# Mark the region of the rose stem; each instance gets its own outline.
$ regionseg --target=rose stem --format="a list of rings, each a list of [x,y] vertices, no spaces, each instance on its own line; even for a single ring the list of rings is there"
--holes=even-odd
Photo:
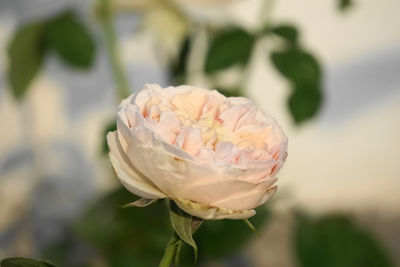
[[[159,267],[170,267],[173,261],[176,256],[177,251],[179,246],[180,238],[173,232],[171,237],[168,243],[167,244],[166,248],[160,262]]]
[[[117,39],[114,27],[113,20],[113,13],[110,0],[100,0],[100,3],[98,7],[98,13],[101,23],[103,30],[107,50],[111,66],[115,81],[117,84],[118,95],[121,100],[129,96],[130,92],[128,83],[125,72],[123,70],[123,66],[118,52]]]

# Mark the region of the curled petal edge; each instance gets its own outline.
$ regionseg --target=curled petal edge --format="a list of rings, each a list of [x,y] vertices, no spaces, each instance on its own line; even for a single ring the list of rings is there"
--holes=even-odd
[[[204,204],[202,204],[188,200],[183,199],[178,197],[171,197],[172,200],[183,210],[187,213],[193,216],[201,218],[207,220],[233,219],[244,219],[249,218],[255,215],[256,213],[255,209],[247,210],[241,210],[239,211],[226,209]]]

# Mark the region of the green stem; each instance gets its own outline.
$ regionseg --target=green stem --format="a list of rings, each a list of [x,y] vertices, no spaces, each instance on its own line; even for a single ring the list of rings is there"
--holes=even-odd
[[[114,29],[113,18],[113,13],[110,0],[100,0],[100,3],[98,11],[102,26],[106,43],[106,46],[111,66],[115,81],[117,85],[118,95],[121,100],[129,96],[130,91],[126,75],[123,69],[123,65],[121,61],[118,53],[117,40],[116,34]]]
[[[180,244],[178,243],[182,241],[180,239],[173,231],[173,233],[169,241],[165,250],[162,258],[160,262],[159,267],[170,267],[174,259],[175,259],[175,262],[177,262],[177,258],[175,258],[180,256],[175,254],[179,253],[178,252],[178,249],[180,249]]]

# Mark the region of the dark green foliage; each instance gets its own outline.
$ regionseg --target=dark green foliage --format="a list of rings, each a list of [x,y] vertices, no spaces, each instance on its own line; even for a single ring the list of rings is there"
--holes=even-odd
[[[45,55],[48,51],[53,50],[59,55],[62,60],[71,66],[82,69],[87,69],[92,65],[95,54],[95,43],[85,26],[79,22],[74,14],[70,12],[65,12],[54,17],[46,21],[38,21],[23,25],[18,29],[12,38],[8,48],[8,53],[10,64],[8,77],[11,89],[15,97],[20,100],[26,92],[31,82],[38,73],[43,63]]]
[[[176,60],[172,63],[171,68],[171,74],[174,85],[179,85],[184,83],[185,82],[185,78],[187,75],[187,65],[191,44],[191,40],[189,36],[187,36],[183,42],[182,42],[178,56]]]
[[[11,89],[15,97],[19,100],[23,97],[26,92],[28,87],[35,76],[39,71],[43,61],[44,53],[45,52],[43,39],[44,33],[44,24],[40,22],[25,25],[19,28],[14,35],[9,45],[8,52],[10,64],[8,75]]]
[[[26,258],[18,257],[14,257],[16,258],[11,258],[3,259],[0,263],[0,267],[54,267],[56,266],[46,261],[39,260]]]
[[[282,52],[273,52],[271,55],[271,59],[273,63],[281,74],[295,84],[304,86],[311,85],[315,84],[320,82],[321,76],[321,70],[319,65],[316,59],[310,54],[299,49],[289,49]]]
[[[97,202],[78,223],[76,227],[78,234],[96,248],[103,259],[107,262],[107,266],[157,266],[160,260],[167,243],[173,231],[171,225],[167,207],[162,201],[145,208],[120,208],[124,205],[137,199],[125,189],[120,188]],[[194,236],[198,249],[198,262],[202,262],[207,259],[221,259],[226,256],[232,255],[242,248],[250,238],[255,236],[241,220],[220,220],[218,221],[205,221],[199,228]],[[257,215],[250,219],[256,228],[261,230],[269,215],[264,205],[257,210]],[[180,266],[193,266],[194,252],[186,243],[182,248]]]
[[[298,40],[298,31],[295,26],[287,24],[283,24],[275,27],[271,29],[272,33],[273,33],[287,40],[289,44],[294,46],[297,44]]]
[[[137,198],[125,189],[121,188],[108,195],[100,199],[77,224],[76,229],[79,235],[89,242],[98,250],[103,259],[107,262],[106,266],[157,266],[162,255],[165,247],[172,232],[169,220],[168,211],[164,203],[157,203],[145,208],[121,208],[122,205],[136,200]]]
[[[246,243],[251,237],[258,237],[240,220],[212,220],[210,221],[205,221],[196,234],[196,242],[198,246],[199,254],[199,259],[219,259],[237,253]],[[270,214],[265,206],[262,206],[257,209],[257,214],[249,220],[260,233],[269,219]]]
[[[216,90],[227,97],[235,97],[242,96],[241,90],[238,88],[223,88],[217,87]]]
[[[289,109],[293,118],[296,123],[301,123],[315,116],[318,112],[321,106],[323,98],[321,85],[322,75],[322,71],[320,66],[315,57],[309,53],[304,51],[299,48],[290,47],[285,50],[280,52],[273,52],[271,55],[271,61],[278,71],[286,78],[290,81],[293,91],[289,98],[288,103]]]
[[[393,266],[381,247],[371,235],[363,229],[351,221],[349,217],[338,215],[333,215],[315,219],[307,217],[304,215],[298,215],[296,221],[296,226],[294,234],[294,249],[300,266],[305,267],[386,267]]]
[[[303,87],[305,88],[299,87],[295,87],[293,93],[289,97],[288,102],[288,106],[293,118],[295,122],[299,123],[305,121],[310,118],[311,118],[318,112],[322,102],[321,88],[310,86]]]
[[[238,64],[245,65],[248,61],[255,41],[255,37],[247,32],[239,28],[233,28],[222,32],[215,36],[215,38],[211,41],[206,59],[205,70],[206,73],[212,73],[232,66]]]
[[[337,0],[337,3],[339,10],[344,11],[346,11],[350,9],[354,4],[352,0]]]
[[[88,30],[77,18],[73,12],[66,12],[48,21],[46,25],[46,43],[50,49],[53,49],[64,62],[76,68],[87,69],[92,65],[95,55],[95,44]]]

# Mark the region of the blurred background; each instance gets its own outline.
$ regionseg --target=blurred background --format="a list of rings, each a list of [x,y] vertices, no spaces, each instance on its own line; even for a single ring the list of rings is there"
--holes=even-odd
[[[241,222],[227,220],[206,222],[194,237],[199,247],[199,266],[309,267],[400,266],[400,146],[397,141],[400,133],[400,0],[346,0],[315,1],[260,0],[0,0],[0,259],[19,256],[46,259],[58,266],[157,266],[171,232],[166,209],[162,202],[146,209],[120,209],[121,205],[136,199],[119,185],[111,170],[104,135],[115,126],[115,113],[121,99],[142,88],[145,83],[158,83],[163,86],[188,84],[217,89],[227,95],[244,95],[254,100],[257,105],[279,121],[289,138],[289,157],[279,176],[277,196],[250,219],[263,236],[258,238]],[[183,247],[182,266],[193,266],[191,249]]]

